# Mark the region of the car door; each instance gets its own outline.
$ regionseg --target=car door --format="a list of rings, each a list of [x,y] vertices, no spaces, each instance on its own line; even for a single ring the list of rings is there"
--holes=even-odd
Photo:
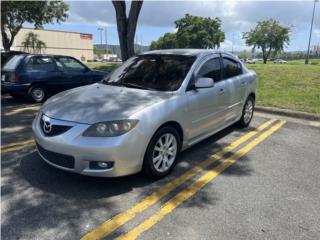
[[[223,54],[222,57],[222,75],[223,81],[225,81],[230,91],[230,100],[227,113],[226,114],[226,118],[232,121],[239,117],[241,115],[243,102],[245,100],[246,90],[246,85],[247,83],[245,78],[242,74],[242,66],[240,62],[230,56]]]
[[[35,56],[31,56],[26,62],[23,73],[25,75],[26,79],[30,79],[28,80],[33,83],[37,83],[45,85],[46,89],[50,92],[54,93],[59,91],[62,89],[63,79],[62,73],[60,72],[55,63],[53,58],[51,56],[43,55],[37,55]]]
[[[221,68],[221,60],[219,55],[215,55],[206,59],[205,59],[195,71],[193,79],[191,81],[195,82],[199,77],[208,77],[214,79],[214,86],[210,88],[204,88],[194,89],[189,87],[186,92],[188,101],[188,115],[190,120],[189,138],[194,139],[208,134],[221,128],[225,123],[225,111],[228,106],[229,100],[229,91],[228,86],[225,81],[222,81]],[[194,83],[190,82],[191,86]]]
[[[65,56],[58,56],[60,57],[55,57],[56,62],[59,69],[62,71],[64,79],[63,85],[64,89],[68,89],[77,87],[88,84],[86,77],[86,73],[90,70],[85,66],[74,58]]]

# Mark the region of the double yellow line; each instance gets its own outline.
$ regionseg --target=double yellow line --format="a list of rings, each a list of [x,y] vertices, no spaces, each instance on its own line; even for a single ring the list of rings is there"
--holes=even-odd
[[[10,144],[8,144],[1,146],[1,152],[2,154],[6,153],[20,150],[24,148],[29,147],[33,145],[34,145],[34,140],[30,139],[30,140],[21,141]]]
[[[155,192],[144,199],[126,211],[117,215],[105,222],[97,228],[85,235],[82,240],[100,239],[107,236],[114,231],[132,219],[138,214],[150,207],[179,186],[202,171],[214,162],[221,159],[225,154],[230,152],[237,147],[265,129],[275,122],[275,120],[269,120],[254,130],[241,137],[240,138],[197,165],[179,177],[168,183]],[[221,173],[224,170],[234,163],[240,158],[265,139],[284,125],[286,121],[279,121],[279,122],[260,135],[255,139],[232,155],[226,159],[216,167],[210,170],[195,181],[168,201],[153,215],[127,233],[121,235],[116,239],[136,239],[140,234],[149,229],[177,207],[192,196]]]

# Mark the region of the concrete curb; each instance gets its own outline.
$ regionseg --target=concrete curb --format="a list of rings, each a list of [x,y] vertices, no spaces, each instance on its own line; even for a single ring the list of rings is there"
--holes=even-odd
[[[295,111],[287,109],[283,109],[272,107],[268,107],[256,106],[255,109],[256,111],[280,115],[291,117],[304,119],[316,121],[320,121],[320,116],[319,114],[315,114],[297,111]]]

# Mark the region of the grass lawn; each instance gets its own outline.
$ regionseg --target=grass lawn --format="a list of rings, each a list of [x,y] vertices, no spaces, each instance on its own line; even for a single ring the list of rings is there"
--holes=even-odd
[[[320,64],[314,65],[305,65],[303,60],[293,60],[295,61],[290,61],[286,64],[277,64],[269,63],[265,64],[247,65],[248,69],[252,69],[257,73],[258,87],[257,105],[264,106],[271,106],[320,114]],[[320,62],[320,60],[313,60],[312,58],[311,62]]]
[[[315,65],[305,65],[303,60],[296,60],[290,61],[286,64],[274,64],[270,62],[266,64],[257,64],[247,65],[248,69],[252,69],[257,72],[258,88],[257,105],[264,106],[270,106],[320,114],[320,59],[310,59],[310,63],[319,63]],[[88,66],[95,69],[110,71],[118,65],[114,63],[89,63]]]
[[[109,72],[113,70],[118,64],[121,64],[119,63],[111,63],[107,62],[109,63],[103,62],[93,62],[85,64],[90,68],[98,70],[101,70]]]

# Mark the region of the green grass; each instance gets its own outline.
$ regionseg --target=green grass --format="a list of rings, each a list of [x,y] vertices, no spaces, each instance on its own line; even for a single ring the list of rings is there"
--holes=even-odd
[[[257,93],[258,91],[257,105],[284,108],[320,114],[320,64],[316,65],[305,65],[303,60],[293,60],[295,61],[290,61],[286,64],[277,64],[269,63],[265,64],[247,65],[248,69],[253,69],[257,74],[258,84]],[[311,62],[316,62],[320,63],[320,59],[312,59]]]
[[[310,62],[319,63],[315,65],[305,65],[303,60],[296,60],[290,61],[286,64],[273,64],[273,62],[269,62],[266,64],[257,64],[247,65],[248,69],[253,69],[257,74],[258,88],[257,105],[264,106],[270,106],[320,114],[320,59],[311,59]],[[114,63],[91,63],[87,65],[94,69],[111,71],[118,65]]]
[[[120,63],[107,63],[103,62],[105,63],[97,62],[91,62],[86,64],[89,68],[99,70],[110,72]]]

